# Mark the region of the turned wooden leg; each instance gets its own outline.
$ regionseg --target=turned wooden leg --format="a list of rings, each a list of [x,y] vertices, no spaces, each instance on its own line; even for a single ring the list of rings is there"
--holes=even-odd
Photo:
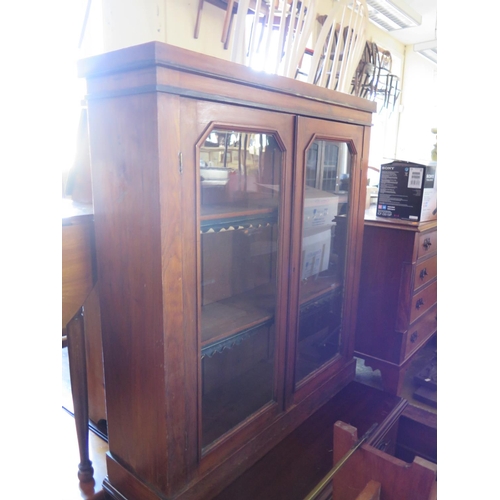
[[[82,308],[67,325],[67,332],[68,352],[72,394],[74,407],[74,413],[80,456],[80,463],[78,467],[78,477],[81,482],[88,482],[93,481],[93,471],[92,463],[89,458],[88,411],[87,376],[83,312]]]

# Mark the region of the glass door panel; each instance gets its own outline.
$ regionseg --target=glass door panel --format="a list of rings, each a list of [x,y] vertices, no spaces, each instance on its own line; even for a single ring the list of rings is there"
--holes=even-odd
[[[347,239],[347,216],[349,208],[349,176],[352,160],[347,143],[333,140],[315,140],[307,150],[304,186],[304,202],[302,228],[301,267],[299,298],[299,312],[298,339],[296,351],[295,385],[336,356],[339,350],[345,277],[345,263]]]
[[[213,129],[199,147],[200,197],[201,300],[202,416],[202,448],[206,447],[263,407],[276,401],[275,382],[276,307],[278,238],[280,227],[280,189],[283,154],[276,138],[271,134],[237,130]]]

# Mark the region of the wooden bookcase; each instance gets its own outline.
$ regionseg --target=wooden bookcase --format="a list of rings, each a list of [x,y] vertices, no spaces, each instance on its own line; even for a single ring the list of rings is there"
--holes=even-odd
[[[113,498],[157,498],[207,499],[213,497],[293,431],[354,378],[355,364],[353,357],[369,134],[374,103],[293,80],[255,72],[248,68],[154,41],[80,61],[79,72],[87,81],[96,247],[100,292],[109,443],[107,491]]]

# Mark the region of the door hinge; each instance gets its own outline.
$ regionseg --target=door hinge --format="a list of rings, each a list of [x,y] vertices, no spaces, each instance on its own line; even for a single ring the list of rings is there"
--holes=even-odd
[[[182,174],[183,174],[183,157],[182,152],[179,152],[178,155],[179,173]]]

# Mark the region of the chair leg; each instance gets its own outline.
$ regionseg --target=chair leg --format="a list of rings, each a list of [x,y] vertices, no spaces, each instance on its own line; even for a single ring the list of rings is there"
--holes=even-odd
[[[94,480],[93,475],[94,471],[89,456],[88,404],[86,359],[83,309],[83,307],[67,325],[67,335],[69,363],[72,395],[73,399],[75,421],[80,457],[80,463],[78,467],[78,477],[81,482],[90,482]]]

